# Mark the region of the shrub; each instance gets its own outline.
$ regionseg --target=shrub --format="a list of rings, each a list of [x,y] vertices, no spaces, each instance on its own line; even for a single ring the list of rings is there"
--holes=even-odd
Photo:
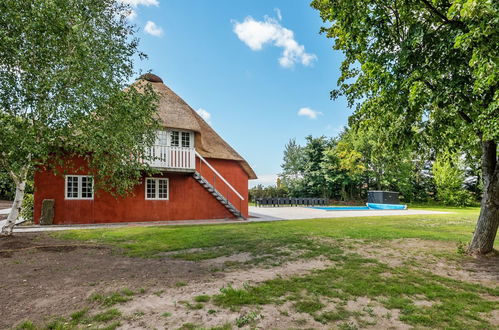
[[[475,203],[472,193],[464,189],[465,172],[462,168],[462,165],[458,155],[451,155],[446,153],[439,156],[433,165],[433,171],[435,183],[437,191],[437,198],[446,205],[455,206],[469,206]]]
[[[34,195],[30,193],[26,193],[24,197],[20,216],[26,220],[28,222],[33,222],[34,199]]]
[[[15,191],[15,185],[8,172],[0,168],[0,199],[8,200],[12,200],[14,199]]]

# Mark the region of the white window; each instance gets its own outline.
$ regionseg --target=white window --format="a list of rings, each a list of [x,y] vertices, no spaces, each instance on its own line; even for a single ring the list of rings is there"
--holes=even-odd
[[[162,145],[166,146],[167,144],[167,132],[165,131],[157,131],[156,134],[156,144],[158,145]]]
[[[181,132],[181,146],[184,147],[189,148],[190,146],[190,138],[191,134],[188,132]]]
[[[67,175],[65,178],[65,199],[82,199],[93,200],[93,176],[73,175]]]
[[[193,132],[177,130],[170,130],[168,136],[169,138],[168,145],[172,147],[179,147],[188,148],[193,147],[194,143],[193,138],[194,137]],[[157,142],[159,139],[158,137]]]
[[[171,131],[170,140],[170,145],[174,147],[178,147],[179,145],[179,138],[180,132],[178,131]]]
[[[169,196],[168,197],[169,189],[169,180],[166,178],[146,178],[146,182],[145,197],[146,200],[168,200]]]

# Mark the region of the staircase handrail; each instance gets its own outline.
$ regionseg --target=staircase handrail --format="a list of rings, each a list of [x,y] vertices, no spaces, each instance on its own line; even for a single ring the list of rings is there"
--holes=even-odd
[[[209,162],[196,151],[195,153],[197,157],[209,167],[225,184],[242,200],[244,200],[244,197],[228,182],[226,180]]]

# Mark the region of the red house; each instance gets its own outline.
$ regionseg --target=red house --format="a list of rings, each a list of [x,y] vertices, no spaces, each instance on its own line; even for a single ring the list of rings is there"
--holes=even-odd
[[[154,158],[150,165],[160,170],[160,174],[152,177],[144,176],[141,183],[135,187],[129,196],[122,198],[116,198],[105,192],[94,193],[93,180],[85,171],[81,171],[64,175],[55,175],[51,170],[39,170],[34,177],[34,221],[39,223],[42,212],[43,200],[53,200],[53,224],[75,224],[204,219],[248,218],[248,179],[256,179],[255,173],[246,161],[227,143],[182,99],[164,84],[158,76],[151,74],[141,76],[139,83],[150,83],[159,96],[158,115],[163,129],[157,132],[156,143],[149,151]],[[72,159],[77,163],[83,160]]]

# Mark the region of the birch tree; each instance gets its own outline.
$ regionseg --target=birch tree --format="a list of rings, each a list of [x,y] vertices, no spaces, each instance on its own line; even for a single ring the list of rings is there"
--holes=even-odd
[[[134,88],[124,89],[134,74],[133,59],[145,56],[138,51],[138,41],[134,36],[134,27],[129,24],[126,18],[130,8],[113,0],[36,0],[30,1],[2,0],[0,7],[0,166],[7,170],[16,185],[14,205],[0,234],[10,235],[22,206],[27,176],[41,166],[56,169],[69,156],[77,155],[87,160],[90,170],[94,176],[96,188],[110,191],[117,195],[124,194],[136,183],[142,170],[148,170],[134,155],[139,155],[145,146],[152,143],[155,124],[154,116],[156,96],[148,87],[140,93]]]

